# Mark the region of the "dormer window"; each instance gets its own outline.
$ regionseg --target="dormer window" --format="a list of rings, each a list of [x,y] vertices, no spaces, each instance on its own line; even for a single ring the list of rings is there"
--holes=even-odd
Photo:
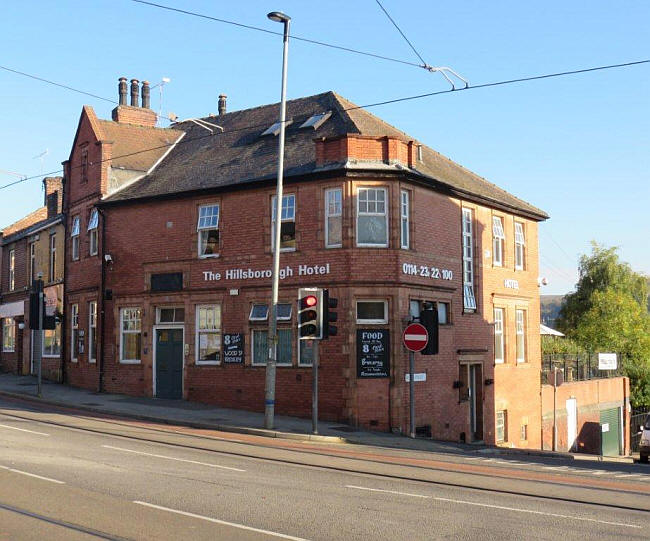
[[[300,129],[307,128],[312,128],[316,130],[326,121],[329,119],[332,113],[331,111],[327,111],[327,112],[316,114],[312,116],[300,126]]]
[[[280,120],[272,125],[266,130],[262,132],[261,136],[273,135],[275,136],[279,135],[280,131],[281,124]],[[285,123],[285,130],[291,123],[292,125],[292,120],[286,120]]]

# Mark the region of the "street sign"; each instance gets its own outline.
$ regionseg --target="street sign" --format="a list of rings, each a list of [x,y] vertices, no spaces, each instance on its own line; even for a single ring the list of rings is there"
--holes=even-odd
[[[427,377],[426,379],[427,374],[425,373],[415,373],[413,378],[414,382],[419,382],[426,381]],[[406,372],[405,377],[405,382],[410,382],[410,374]]]
[[[408,350],[415,352],[423,350],[426,346],[429,338],[428,333],[425,327],[418,323],[413,323],[408,325],[403,334],[403,343]]]
[[[548,384],[553,386],[558,387],[562,385],[564,381],[564,374],[562,370],[558,368],[555,368],[548,373]]]
[[[616,353],[599,353],[598,356],[599,366],[599,370],[617,370],[617,357]]]

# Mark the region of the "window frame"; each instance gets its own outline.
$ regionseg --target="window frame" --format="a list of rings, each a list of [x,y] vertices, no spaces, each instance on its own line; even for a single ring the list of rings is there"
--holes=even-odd
[[[56,280],[56,233],[51,233],[49,237],[49,281],[52,282]]]
[[[12,291],[15,289],[15,249],[9,250],[8,259],[9,269],[8,280],[9,290]]]
[[[506,349],[504,328],[505,314],[505,309],[502,307],[494,307],[494,362],[496,364],[505,364],[505,353]],[[501,347],[500,348],[500,356],[496,356],[498,352],[497,347],[497,337],[500,336]],[[500,321],[497,317],[497,313],[500,313]]]
[[[97,208],[93,208],[90,215],[87,230],[89,234],[89,255],[94,256],[98,254],[98,231],[99,213]]]
[[[55,329],[48,329],[42,331],[43,357],[51,358],[55,358],[60,357],[61,353],[61,323],[59,322],[55,324]],[[59,352],[57,353],[46,352],[46,346],[45,337],[47,332],[54,332],[54,338],[55,342],[58,346]]]
[[[385,186],[358,186],[356,192],[356,237],[355,239],[357,247],[380,248],[388,248],[390,243],[389,217],[388,192],[388,188]],[[359,224],[361,216],[384,216],[386,235],[386,239],[385,243],[363,243],[359,241]],[[362,214],[360,210],[361,200],[360,195],[362,191],[365,192],[372,191],[382,191],[384,194],[384,213],[364,211]]]
[[[126,306],[119,309],[120,339],[119,364],[141,364],[142,350],[142,308],[135,306]],[[136,359],[124,359],[124,334],[141,334],[140,351],[140,358]],[[127,331],[124,330],[124,315],[127,310],[135,310],[139,311],[139,316],[140,328],[136,331],[131,330]]]
[[[495,414],[495,440],[497,444],[501,443],[505,443],[508,441],[507,426],[507,410],[497,410]],[[501,432],[501,437],[499,436],[499,432]]]
[[[254,322],[263,321],[267,321],[269,317],[270,312],[270,308],[268,304],[264,303],[251,303],[251,309],[249,315],[249,321]],[[264,317],[253,317],[253,312],[256,306],[263,306],[265,309],[265,313]]]
[[[389,317],[388,306],[388,299],[359,298],[355,300],[355,320],[357,324],[366,325],[384,325],[388,324]],[[383,303],[384,309],[384,319],[360,319],[358,313],[359,303]]]
[[[342,187],[333,187],[325,190],[325,248],[338,248],[342,247],[343,227],[343,192]],[[338,218],[341,220],[341,238],[339,243],[331,243],[329,236],[329,222],[331,218]],[[340,207],[338,213],[330,214],[330,195],[337,192],[340,193],[339,203]]]
[[[251,328],[250,330],[251,366],[258,367],[263,367],[267,365],[266,361],[261,363],[255,361],[255,333],[265,333],[267,337],[266,342],[265,350],[268,350],[268,328]],[[291,332],[288,343],[291,345],[291,357],[289,362],[280,362],[280,358],[276,359],[276,366],[281,367],[291,367],[294,365],[293,360],[293,328],[290,326],[277,327],[278,339],[279,339],[279,332]],[[279,353],[279,346],[278,351]]]
[[[195,326],[195,365],[200,366],[221,365],[223,361],[223,343],[222,307],[220,303],[215,303],[213,304],[200,304],[196,305],[195,312],[196,321]],[[219,352],[219,360],[200,360],[200,338],[201,334],[218,334]],[[218,330],[212,329],[200,329],[200,309],[214,309],[216,308],[218,312],[219,323]]]
[[[74,262],[80,259],[80,229],[81,223],[80,216],[73,217],[71,232],[70,236],[71,238],[71,258]]]
[[[71,333],[70,337],[71,343],[71,347],[70,354],[71,362],[78,362],[78,358],[79,352],[78,353],[79,311],[79,303],[74,303],[70,305],[70,315]],[[76,343],[77,347],[74,347]]]
[[[522,222],[515,221],[514,224],[515,253],[515,270],[525,270],[525,228]]]
[[[401,249],[410,249],[410,194],[408,190],[400,190],[400,245]]]
[[[95,342],[95,346],[93,349],[93,340],[96,342],[97,334],[96,336],[97,320],[97,301],[89,301],[88,304],[88,362],[94,364],[97,359],[97,345]]]
[[[200,259],[219,257],[220,253],[221,239],[219,224],[221,212],[220,203],[211,203],[199,205],[198,209],[197,230],[197,254]],[[202,254],[202,242],[203,232],[209,232],[214,230],[217,232],[217,249],[215,253],[209,254]],[[201,216],[201,209],[216,208],[216,225],[201,225],[202,219],[210,217],[211,218],[215,216],[215,214],[211,214],[208,216]],[[207,245],[207,238],[206,240],[206,247]]]
[[[515,320],[516,342],[516,361],[518,364],[527,362],[526,355],[526,331],[527,327],[526,320],[526,309],[517,308],[515,311]],[[521,339],[521,345],[519,344]]]
[[[36,255],[36,241],[29,242],[29,271],[30,283],[28,284],[30,287],[35,279]]]
[[[493,246],[493,259],[492,257],[493,266],[502,267],[505,265],[504,257],[505,255],[504,251],[505,239],[504,220],[501,216],[492,215],[492,222]]]
[[[463,313],[471,313],[477,311],[477,305],[474,287],[474,254],[473,231],[473,210],[468,207],[462,207],[462,218],[461,222],[462,244],[463,278]]]
[[[282,202],[280,210],[280,228],[282,228],[282,223],[289,223],[293,222],[294,226],[294,235],[293,246],[282,248],[282,239],[280,239],[280,252],[292,252],[297,250],[297,224],[296,219],[297,199],[295,193],[282,194]],[[271,251],[275,251],[275,229],[276,195],[273,195],[271,199]],[[293,218],[282,218],[285,198],[293,198],[293,205],[287,205],[288,209],[292,208],[293,214]]]
[[[16,334],[15,327],[16,327],[14,319],[10,317],[2,319],[2,353],[14,353],[15,351]]]

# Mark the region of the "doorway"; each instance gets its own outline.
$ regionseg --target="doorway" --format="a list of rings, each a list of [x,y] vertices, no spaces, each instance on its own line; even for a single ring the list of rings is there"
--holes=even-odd
[[[469,441],[476,442],[483,441],[483,388],[482,367],[481,363],[460,364],[461,397],[463,394],[465,399],[469,404]],[[465,393],[462,389],[466,389]]]
[[[181,399],[183,395],[183,365],[184,353],[183,328],[161,328],[155,330],[155,396],[159,398],[176,399]]]

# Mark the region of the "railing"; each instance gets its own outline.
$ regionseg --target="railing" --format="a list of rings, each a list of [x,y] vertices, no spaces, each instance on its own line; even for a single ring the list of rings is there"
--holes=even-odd
[[[565,382],[580,381],[617,377],[623,375],[621,367],[622,359],[620,355],[618,357],[617,370],[598,370],[598,353],[563,353],[561,354],[544,354],[542,360],[541,380],[542,384],[548,383],[548,374],[555,368],[560,369],[563,373]]]
[[[643,410],[633,410],[630,419],[630,452],[638,452],[641,437],[641,433],[639,431],[640,426],[644,425],[647,416],[650,412]]]

